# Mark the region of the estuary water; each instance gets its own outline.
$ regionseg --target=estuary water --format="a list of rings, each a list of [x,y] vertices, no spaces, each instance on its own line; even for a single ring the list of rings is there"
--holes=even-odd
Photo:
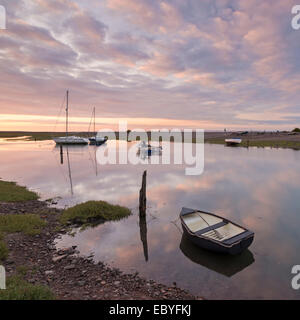
[[[94,254],[94,261],[102,261],[125,272],[139,272],[142,276],[170,285],[176,282],[177,286],[190,290],[194,294],[210,299],[300,299],[300,292],[293,289],[291,285],[292,275],[291,270],[294,265],[300,264],[300,152],[286,149],[252,148],[232,148],[221,145],[205,145],[205,169],[201,176],[185,176],[185,165],[99,165],[96,160],[97,146],[68,147],[68,154],[65,149],[61,164],[60,151],[52,141],[34,142],[17,140],[13,141],[0,140],[0,177],[5,180],[13,180],[39,193],[42,199],[55,198],[58,207],[65,207],[89,200],[102,200],[126,206],[132,210],[132,214],[129,218],[116,222],[110,222],[83,231],[75,230],[75,236],[63,235],[57,242],[57,247],[61,248],[76,245],[82,255]],[[183,206],[216,213],[247,227],[255,232],[255,238],[251,247],[240,256],[222,256],[199,249],[182,236],[181,228],[178,218],[180,211]],[[140,221],[138,211],[138,202],[143,170],[147,170],[147,219]],[[119,142],[121,151],[128,147],[125,142]],[[112,142],[98,148],[112,148]]]

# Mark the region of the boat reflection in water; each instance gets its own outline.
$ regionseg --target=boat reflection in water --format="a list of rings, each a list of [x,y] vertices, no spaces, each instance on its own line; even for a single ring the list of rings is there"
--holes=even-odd
[[[162,148],[160,145],[159,147],[153,146],[146,144],[144,141],[139,144],[136,145],[137,151],[137,156],[143,160],[146,160],[150,158],[151,157],[156,156],[158,157],[162,156]]]
[[[65,186],[61,192],[57,205],[62,208],[72,206],[75,204],[94,199],[95,192],[91,189],[91,196],[86,198],[86,189],[81,187],[86,181],[91,180],[94,175],[96,177],[95,181],[100,181],[101,177],[99,174],[100,170],[99,169],[100,166],[97,160],[97,151],[101,148],[107,148],[106,143],[101,146],[77,145],[55,145],[52,152],[57,168],[56,173],[57,177],[61,182],[60,184]],[[55,190],[53,197],[56,197],[57,194]],[[85,174],[81,175],[84,169]],[[100,197],[95,200],[102,200]],[[52,189],[56,190],[56,186]]]
[[[66,155],[67,164],[68,174],[68,178],[70,185],[70,193],[72,197],[74,194],[73,182],[72,177],[72,171],[71,167],[70,154],[83,154],[84,149],[88,148],[87,147],[87,145],[66,145],[64,146],[56,144],[55,148],[54,146],[54,151],[58,150],[59,148],[60,152],[60,164],[63,165],[64,163],[64,155]],[[82,152],[77,152],[80,151]]]
[[[248,249],[238,255],[234,256],[230,256],[221,254],[217,254],[200,248],[196,246],[183,234],[181,239],[180,248],[183,254],[194,263],[201,265],[207,268],[225,276],[230,277],[238,273],[252,264],[255,260],[252,253]]]

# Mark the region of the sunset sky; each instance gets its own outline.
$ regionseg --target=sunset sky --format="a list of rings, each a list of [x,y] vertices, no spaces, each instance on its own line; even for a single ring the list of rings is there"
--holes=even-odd
[[[300,124],[300,32],[291,28],[291,9],[297,2],[288,0],[128,0],[1,0],[0,4],[7,9],[7,30],[0,30],[0,93],[0,130],[16,130],[49,131],[63,129],[63,111],[60,117],[61,125],[54,127],[61,108],[66,89],[70,89],[70,130],[87,130],[93,107],[96,107],[98,128],[115,128],[118,119],[128,119],[130,128],[200,128],[212,130],[235,129],[292,129]]]

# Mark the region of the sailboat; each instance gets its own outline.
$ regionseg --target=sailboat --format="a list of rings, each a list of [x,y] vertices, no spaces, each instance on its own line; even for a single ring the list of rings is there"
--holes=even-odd
[[[101,145],[105,143],[108,139],[107,137],[103,137],[96,133],[96,128],[95,130],[96,122],[96,115],[95,106],[93,109],[92,117],[94,120],[94,136],[90,137],[89,140],[91,145]]]
[[[63,145],[61,144],[74,145],[85,145],[89,143],[88,139],[77,136],[69,136],[68,133],[68,125],[69,101],[69,91],[67,91],[66,96],[66,136],[64,137],[59,137],[52,139],[54,140],[56,144]]]

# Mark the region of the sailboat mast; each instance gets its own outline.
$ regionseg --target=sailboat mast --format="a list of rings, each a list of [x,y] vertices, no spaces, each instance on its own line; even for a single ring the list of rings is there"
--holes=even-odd
[[[68,116],[69,100],[69,92],[67,89],[66,98],[66,136],[68,136]]]
[[[96,119],[95,110],[95,106],[94,109],[94,128],[95,138],[96,136],[96,130],[95,125]]]

